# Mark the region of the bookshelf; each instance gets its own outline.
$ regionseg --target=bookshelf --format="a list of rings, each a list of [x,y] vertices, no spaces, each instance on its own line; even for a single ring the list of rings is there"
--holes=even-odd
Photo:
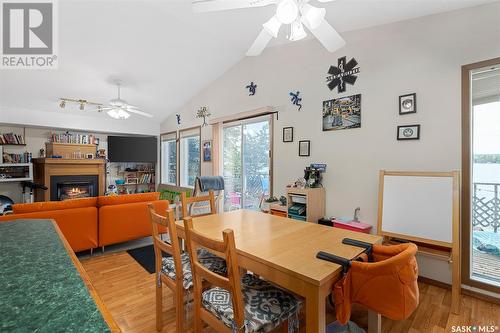
[[[116,173],[117,177],[117,180],[123,181],[123,183],[119,183],[115,181],[119,194],[138,193],[155,191],[156,184],[155,179],[156,176],[155,171],[153,164],[149,164],[137,164],[134,166],[127,166],[134,171],[130,171],[118,169]]]
[[[15,152],[5,150],[4,147],[8,149],[9,147],[13,148],[26,147],[26,140],[25,142],[26,134],[26,130],[24,126],[21,133],[23,134],[11,132],[7,133],[0,133],[0,163],[12,164],[27,163],[31,162],[31,156],[28,152],[20,153],[19,154],[19,150],[15,150]]]

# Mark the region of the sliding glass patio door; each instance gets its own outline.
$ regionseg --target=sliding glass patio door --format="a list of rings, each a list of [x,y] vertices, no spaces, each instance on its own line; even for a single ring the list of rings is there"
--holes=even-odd
[[[480,288],[496,292],[500,292],[500,63],[471,69],[465,73],[468,84],[463,86],[468,97],[464,115],[468,130],[464,133],[466,140],[464,153],[467,153],[464,167],[464,204],[465,246],[464,253],[469,254],[464,258],[465,276],[465,283]]]
[[[271,188],[271,144],[272,140],[271,121],[270,117],[266,116],[243,121],[233,122],[224,125],[222,129],[222,169],[225,182],[225,187],[224,210],[227,211],[239,209],[244,209],[259,210],[263,199],[270,194]]]

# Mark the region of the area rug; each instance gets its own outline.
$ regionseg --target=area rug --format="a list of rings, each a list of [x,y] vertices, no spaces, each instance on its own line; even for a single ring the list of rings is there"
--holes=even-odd
[[[127,250],[127,253],[147,271],[147,272],[151,274],[155,273],[155,259],[154,248],[152,244],[147,246],[141,247],[133,249]],[[163,253],[164,258],[170,255]]]

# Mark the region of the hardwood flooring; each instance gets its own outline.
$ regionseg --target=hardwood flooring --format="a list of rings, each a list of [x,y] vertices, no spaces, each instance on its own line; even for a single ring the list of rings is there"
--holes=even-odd
[[[155,333],[155,297],[154,274],[149,274],[131,257],[125,252],[119,252],[83,259],[81,261],[99,295],[124,333]],[[416,311],[406,320],[400,321],[394,321],[383,318],[382,332],[437,333],[452,332],[452,325],[492,325],[496,332],[500,332],[500,306],[467,296],[462,297],[461,313],[457,315],[450,313],[451,294],[449,290],[426,284],[420,282],[420,304]],[[175,310],[173,306],[171,293],[165,286],[164,291],[164,327],[162,332],[175,333]],[[362,327],[366,329],[367,318],[366,311],[357,307],[353,312],[352,320]],[[327,321],[334,321],[333,310],[329,307]],[[191,312],[187,313],[186,321],[191,325]],[[206,333],[215,332],[207,328]],[[305,328],[301,324],[301,331]]]

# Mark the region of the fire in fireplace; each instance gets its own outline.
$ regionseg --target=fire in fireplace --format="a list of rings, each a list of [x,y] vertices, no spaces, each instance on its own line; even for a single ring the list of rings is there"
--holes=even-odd
[[[98,175],[69,175],[67,176],[51,176],[51,190],[50,196],[52,201],[61,201],[80,198],[93,197],[98,195]]]
[[[91,197],[93,196],[93,184],[90,182],[63,182],[57,184],[57,191],[58,199],[62,201],[64,200]]]

